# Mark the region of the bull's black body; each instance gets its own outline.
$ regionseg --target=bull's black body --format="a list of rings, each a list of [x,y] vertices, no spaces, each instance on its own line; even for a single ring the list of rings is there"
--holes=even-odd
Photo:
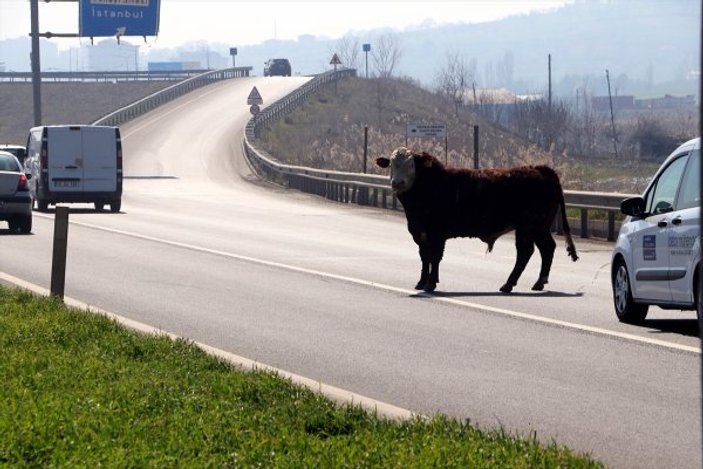
[[[510,231],[515,230],[517,257],[513,270],[500,290],[507,293],[514,287],[533,253],[535,244],[543,258],[538,281],[533,286],[533,290],[542,290],[547,283],[556,244],[551,234],[551,225],[560,206],[564,232],[567,240],[567,250],[574,261],[578,258],[570,234],[565,212],[563,192],[557,174],[548,166],[528,166],[505,169],[491,169],[475,170],[446,168],[434,156],[425,153],[413,155],[415,170],[414,180],[408,189],[396,193],[405,210],[409,231],[418,245],[422,266],[421,277],[415,288],[432,292],[439,281],[439,265],[443,256],[446,240],[457,237],[476,237],[486,242],[491,250],[496,239]],[[390,160],[379,157],[377,165],[387,167]]]

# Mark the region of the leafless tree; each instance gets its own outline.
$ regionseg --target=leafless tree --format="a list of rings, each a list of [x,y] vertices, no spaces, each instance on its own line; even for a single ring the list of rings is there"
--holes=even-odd
[[[439,91],[450,99],[454,104],[455,110],[455,114],[458,118],[460,108],[464,105],[467,94],[473,83],[473,74],[469,64],[463,55],[457,52],[447,54],[446,64],[439,72],[437,78]]]
[[[350,34],[348,34],[338,40],[335,47],[337,54],[343,66],[350,68],[358,69],[359,56],[360,52],[360,42],[359,38]]]
[[[550,104],[541,98],[540,100],[530,100],[517,103],[511,118],[512,127],[517,133],[547,151],[563,151],[566,144],[565,139],[570,122],[570,115],[567,105],[562,101],[557,101]]]
[[[383,132],[384,124],[383,116],[388,101],[394,99],[395,87],[392,79],[394,71],[402,55],[402,51],[400,43],[396,36],[388,34],[379,36],[371,52],[372,65],[375,71],[376,89],[376,103],[379,129]]]
[[[378,78],[391,78],[396,67],[402,56],[402,50],[398,37],[387,33],[386,35],[379,36],[371,52],[372,63],[375,71]]]

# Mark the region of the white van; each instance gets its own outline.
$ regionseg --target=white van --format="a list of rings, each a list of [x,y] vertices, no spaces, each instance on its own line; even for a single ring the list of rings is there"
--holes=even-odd
[[[26,172],[32,175],[30,179],[30,191],[39,211],[45,211],[49,204],[64,202],[74,203],[81,202],[94,204],[96,210],[101,210],[108,203],[112,212],[119,212],[121,207],[122,185],[122,154],[120,133],[118,127],[82,125],[37,126],[30,130],[27,145]]]

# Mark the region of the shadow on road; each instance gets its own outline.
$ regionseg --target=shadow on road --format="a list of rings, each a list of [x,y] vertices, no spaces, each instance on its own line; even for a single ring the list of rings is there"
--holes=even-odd
[[[426,298],[439,297],[449,298],[466,297],[517,297],[562,298],[574,298],[583,296],[582,292],[571,293],[554,291],[528,292],[513,292],[508,294],[497,291],[485,292],[442,292],[444,291],[426,292],[421,291],[413,295],[409,295],[412,297]]]
[[[699,332],[698,321],[695,319],[650,319],[643,322],[641,326],[657,330],[651,331],[652,334],[667,333],[672,333],[694,337],[699,337]]]

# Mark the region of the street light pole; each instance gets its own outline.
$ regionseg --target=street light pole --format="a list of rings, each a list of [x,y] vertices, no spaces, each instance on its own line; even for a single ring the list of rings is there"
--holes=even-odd
[[[365,52],[366,72],[365,77],[366,75],[366,79],[368,79],[368,53],[371,49],[371,45],[368,43],[364,44],[363,45],[363,51]]]
[[[34,126],[39,126],[42,122],[41,95],[41,75],[40,56],[39,31],[38,0],[30,0],[31,26],[31,63],[33,91],[33,104]]]

